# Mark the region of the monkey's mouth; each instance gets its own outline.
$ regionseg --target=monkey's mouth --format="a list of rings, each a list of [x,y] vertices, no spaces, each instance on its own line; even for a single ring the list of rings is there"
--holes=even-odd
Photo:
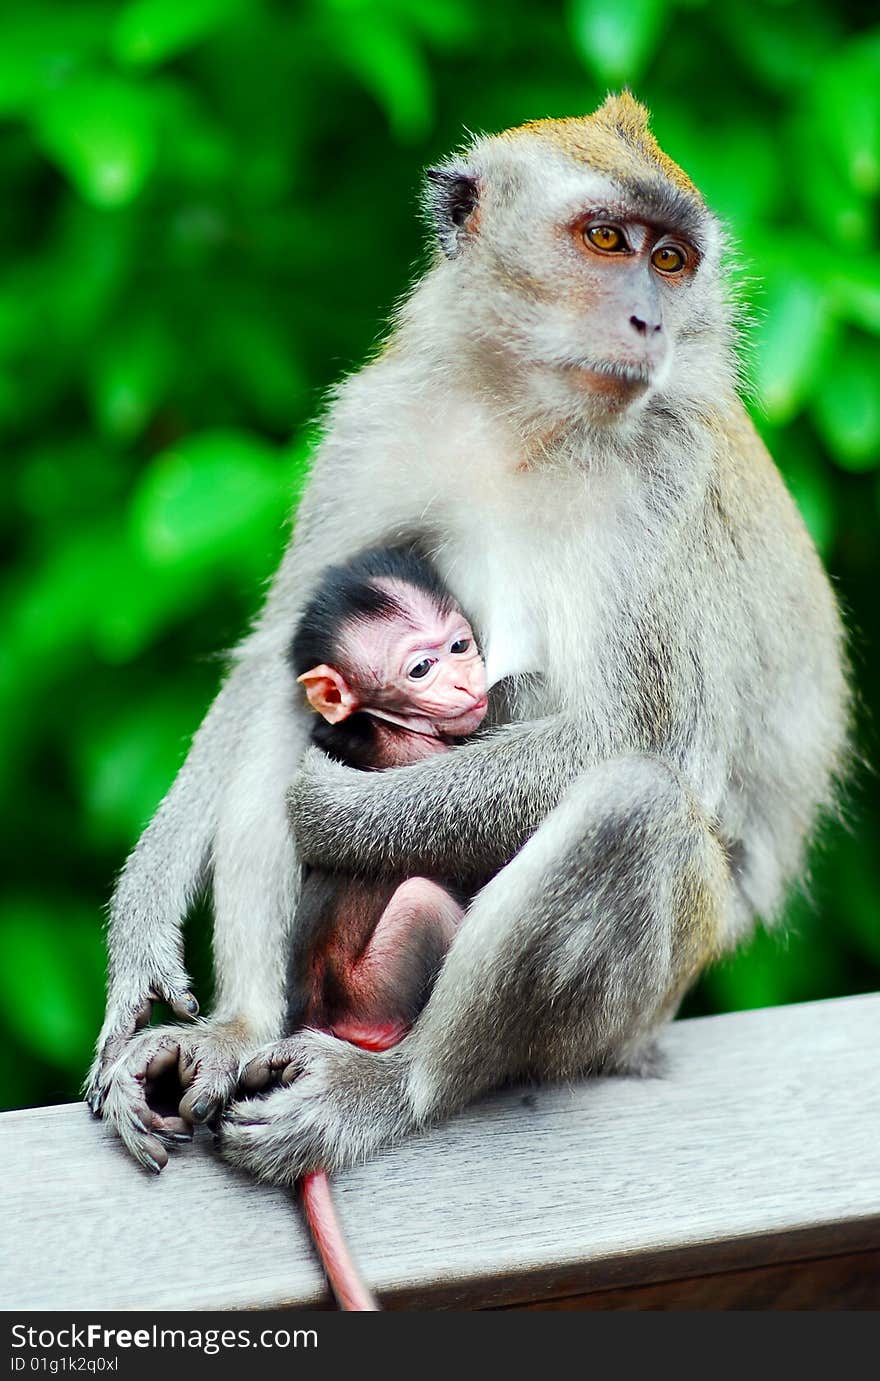
[[[651,384],[654,374],[653,368],[645,362],[583,360],[565,365],[567,369],[588,381],[594,381],[600,389],[604,386],[622,390],[642,391]]]
[[[618,415],[644,398],[650,389],[656,373],[646,362],[618,361],[584,361],[571,363],[565,367],[569,377],[580,393],[588,395],[591,401],[591,411],[605,412],[611,417]]]
[[[443,736],[461,736],[471,732],[477,727],[484,717],[488,704],[488,697],[484,695],[468,709],[459,714],[444,721],[440,727]]]

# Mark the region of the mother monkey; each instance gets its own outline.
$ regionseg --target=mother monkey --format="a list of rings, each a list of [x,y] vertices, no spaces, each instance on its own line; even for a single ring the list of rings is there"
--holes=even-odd
[[[429,174],[428,197],[440,244],[436,262],[413,291],[382,354],[340,388],[289,548],[260,617],[195,740],[183,769],[123,870],[112,905],[108,1010],[89,1095],[141,1162],[159,1170],[178,1124],[157,1118],[144,1101],[144,1077],[180,1059],[187,1120],[208,1118],[232,1094],[241,1065],[258,1054],[307,1073],[263,1100],[231,1104],[221,1128],[226,1155],[265,1178],[287,1182],[319,1163],[335,1170],[511,1077],[563,1078],[602,1068],[632,1067],[702,967],[780,909],[820,809],[830,801],[845,742],[846,701],[839,620],[827,581],[793,504],[737,397],[719,227],[688,177],[657,147],[640,104],[622,94],[587,118],[541,121],[475,142],[466,154]],[[491,735],[412,767],[365,775],[304,752],[308,731],[285,656],[295,621],[321,569],[371,544],[411,538],[423,547],[479,630],[504,721]],[[374,874],[451,876],[480,886],[427,1006],[407,1040],[387,1054],[364,1051],[325,1035],[306,1032],[267,1052],[281,1033],[286,943],[295,906],[298,859]],[[181,956],[180,918],[209,874],[213,879],[218,1008],[207,1023],[140,1030],[158,996],[184,1016],[195,1010]]]

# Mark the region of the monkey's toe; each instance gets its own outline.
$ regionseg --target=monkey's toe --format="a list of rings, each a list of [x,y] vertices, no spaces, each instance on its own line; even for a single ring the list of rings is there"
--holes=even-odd
[[[282,1083],[289,1082],[296,1071],[296,1060],[299,1048],[298,1037],[288,1037],[264,1048],[246,1065],[239,1081],[239,1087],[249,1093],[263,1090],[280,1078]]]

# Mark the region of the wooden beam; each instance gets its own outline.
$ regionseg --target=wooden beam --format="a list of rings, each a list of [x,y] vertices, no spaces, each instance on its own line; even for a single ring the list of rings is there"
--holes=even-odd
[[[604,1312],[732,1310],[841,1311],[880,1309],[880,1250],[732,1271],[722,1271],[708,1275],[612,1289],[525,1305],[503,1306],[501,1311],[600,1311]]]
[[[388,1308],[486,1308],[591,1296],[590,1308],[620,1308],[620,1290],[678,1280],[673,1302],[630,1306],[653,1308],[749,1307],[705,1304],[705,1277],[847,1257],[825,1275],[837,1300],[853,1279],[853,1304],[876,1285],[880,1239],[880,994],[675,1023],[661,1036],[666,1070],[660,1078],[587,1080],[573,1086],[511,1090],[485,1100],[457,1118],[337,1178],[339,1209],[364,1272]],[[250,1182],[215,1159],[208,1136],[180,1152],[159,1178],[140,1170],[82,1104],[7,1113],[0,1117],[0,1222],[0,1307],[11,1309],[82,1310],[325,1308],[327,1293],[291,1196]]]

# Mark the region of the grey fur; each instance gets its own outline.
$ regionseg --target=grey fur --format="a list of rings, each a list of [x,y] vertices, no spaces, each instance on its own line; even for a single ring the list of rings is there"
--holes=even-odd
[[[845,759],[847,707],[840,624],[828,583],[794,506],[739,403],[719,228],[694,191],[669,182],[642,140],[620,137],[618,181],[608,173],[607,139],[597,167],[538,125],[475,143],[460,166],[480,178],[479,220],[412,292],[385,353],[339,389],[294,534],[262,615],[165,804],[128,863],[112,908],[109,1037],[113,1059],[96,1061],[91,1089],[136,1155],[152,1143],[131,1122],[146,1061],[165,1043],[182,1043],[197,1071],[188,1099],[225,1099],[245,1058],[280,1035],[285,936],[295,909],[296,858],[283,821],[287,787],[300,857],[372,874],[430,872],[482,884],[413,1033],[394,1051],[375,1055],[312,1032],[285,1042],[285,1055],[310,1077],[228,1110],[221,1136],[228,1158],[265,1178],[290,1183],[305,1167],[345,1165],[512,1076],[555,1078],[635,1064],[700,967],[774,915],[803,868],[806,843]],[[356,773],[308,751],[305,714],[294,710],[284,651],[318,570],[367,544],[418,536],[476,628],[498,690],[495,730],[447,755],[379,774]],[[643,295],[629,267],[616,292],[562,230],[585,207],[622,206],[640,181],[651,188],[651,212],[682,204],[699,230],[699,264],[688,282],[656,285],[664,328],[640,365],[627,323]],[[220,1009],[211,1024],[131,1035],[132,1013],[158,985],[181,988],[178,922],[210,852],[213,863]],[[582,382],[589,372],[652,383],[613,415]]]

